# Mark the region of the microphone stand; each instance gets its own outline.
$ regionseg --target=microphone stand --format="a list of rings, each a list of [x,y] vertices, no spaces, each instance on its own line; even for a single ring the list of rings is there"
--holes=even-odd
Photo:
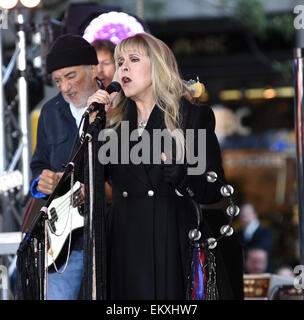
[[[47,270],[46,263],[43,258],[43,252],[46,256],[47,250],[46,221],[48,218],[47,211],[51,203],[65,184],[74,169],[76,163],[84,153],[84,149],[88,143],[88,146],[90,159],[90,181],[93,181],[92,152],[92,138],[96,133],[101,124],[105,121],[106,112],[103,108],[98,114],[95,120],[88,126],[86,135],[83,141],[72,160],[66,165],[63,175],[56,186],[52,194],[48,198],[44,206],[40,210],[40,211],[34,218],[26,232],[21,242],[17,251],[17,255],[20,256],[27,249],[30,244],[31,240],[36,239],[35,246],[35,250],[37,254],[35,261],[38,271],[39,285],[39,300],[45,300],[46,296],[45,285],[44,281]],[[94,244],[93,223],[93,203],[90,203],[90,215],[89,219],[90,241],[90,245],[94,250],[95,243]],[[93,189],[90,182],[90,202],[93,201]],[[93,297],[96,297],[96,280],[93,288]],[[96,279],[94,269],[93,271],[93,279]],[[30,283],[25,284],[30,287]],[[93,265],[95,269],[95,260]],[[94,251],[93,252],[93,258],[94,256]]]
[[[96,235],[94,225],[95,227],[94,218],[94,197],[95,199],[94,190],[94,171],[93,148],[93,137],[96,133],[99,128],[104,128],[105,124],[106,117],[106,113],[104,107],[100,109],[95,120],[88,127],[83,143],[88,143],[88,162],[89,170],[88,174],[89,182],[89,207],[88,211],[89,215],[88,226],[88,256],[93,255],[91,256],[92,262],[92,268],[90,269],[88,274],[90,275],[90,270],[92,273],[92,277],[87,281],[91,282],[92,288],[89,287],[92,301],[97,299],[96,266],[96,244],[95,239]],[[105,256],[102,259],[102,263],[104,263]]]

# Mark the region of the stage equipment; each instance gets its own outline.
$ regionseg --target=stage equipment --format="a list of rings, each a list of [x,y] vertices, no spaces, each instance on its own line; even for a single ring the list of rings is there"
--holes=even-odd
[[[20,7],[18,4],[18,0],[0,0],[0,7],[4,8],[5,9],[12,9],[17,6]],[[32,8],[36,7],[40,4],[41,0],[20,0],[20,2],[24,7],[28,8]]]
[[[304,133],[303,129],[304,123],[304,111],[303,88],[303,67],[304,49],[299,47],[294,50],[294,74],[295,96],[294,102],[295,128],[296,139],[297,159],[297,185],[298,205],[299,227],[299,234],[300,256],[300,264],[304,265],[304,196],[303,198],[304,190],[304,156],[303,152],[304,144]]]
[[[303,195],[304,189],[304,156],[303,152],[304,142],[304,138],[303,136],[304,132],[303,128],[304,124],[304,98],[303,94],[304,86],[303,66],[304,50],[304,33],[302,28],[296,28],[296,47],[294,50],[294,89],[295,93],[294,98],[294,121],[296,140],[297,162],[297,186],[298,208],[299,232],[299,245],[300,264],[304,266],[304,199]],[[302,285],[302,294],[304,294],[303,287]]]
[[[0,152],[0,175],[4,174],[6,163],[6,157],[5,138],[5,115],[4,104],[3,85],[3,81],[2,72],[0,72]],[[0,27],[0,63],[1,67],[3,65],[2,46],[2,31]]]
[[[29,194],[30,176],[30,170],[29,166],[30,158],[30,146],[29,133],[28,114],[29,109],[28,104],[29,104],[28,89],[26,50],[26,33],[28,29],[25,22],[25,16],[23,11],[24,7],[31,8],[37,7],[40,3],[40,0],[19,0],[21,2],[9,0],[11,1],[0,0],[0,7],[12,9],[15,7],[15,22],[17,38],[16,41],[16,56],[14,55],[13,64],[10,64],[8,69],[9,74],[13,71],[15,62],[16,62],[17,72],[17,85],[18,107],[20,144],[22,145],[22,155],[23,188],[22,192],[24,197]],[[4,107],[3,82],[2,75],[0,77],[1,84],[0,95],[0,101],[1,105],[0,110],[0,148],[1,152],[0,167],[0,175],[2,175],[7,165],[6,160],[7,159],[6,150],[5,130],[4,126],[5,122],[4,115],[5,112]],[[2,40],[0,35],[1,48],[0,53],[0,62],[3,66],[2,49]],[[9,77],[7,72],[4,79],[7,81]]]
[[[91,21],[103,13],[106,13],[112,11],[121,11],[120,7],[114,6],[101,6],[95,3],[89,3],[85,2],[83,3],[78,3],[70,4],[66,12],[64,20],[65,29],[65,33],[75,34],[82,35],[85,29],[90,22]]]
[[[271,300],[304,300],[302,293],[302,289],[297,289],[293,286],[295,285],[278,285],[273,292],[271,296]]]
[[[284,286],[293,286],[294,279],[272,274],[268,274],[244,274],[244,294],[245,300],[274,300],[274,297],[277,291]]]
[[[40,46],[40,64],[43,79],[44,83],[51,86],[53,83],[51,77],[51,75],[47,73],[46,66],[46,57],[49,50],[52,44],[56,38],[65,33],[64,31],[64,27],[63,23],[57,20],[51,19],[51,15],[44,15],[42,22],[39,26],[39,30],[37,34],[37,45]]]
[[[0,7],[6,9],[11,9],[15,7],[17,5],[18,1],[19,0],[0,0]]]
[[[22,241],[22,236],[21,232],[1,232],[0,235],[0,255],[4,255],[15,254],[19,246],[21,239]]]
[[[23,144],[22,157],[22,167],[24,183],[23,184],[23,195],[25,196],[29,193],[30,179],[30,169],[29,165],[30,161],[30,144],[29,135],[28,112],[28,86],[26,78],[26,35],[24,25],[25,27],[25,20],[24,16],[21,12],[17,12],[16,16],[17,38],[16,47],[20,50],[19,55],[17,59],[17,67],[19,75],[17,84],[18,88],[19,106],[19,118],[21,133],[21,140]]]
[[[4,59],[2,47],[2,35],[9,27],[0,27],[0,63],[2,72],[0,74],[0,180],[4,179],[6,175],[12,174],[17,169],[21,169],[22,182],[18,192],[10,190],[3,192],[3,187],[0,188],[1,214],[3,218],[0,232],[4,231],[7,232],[19,230],[22,222],[23,206],[28,199],[30,179],[29,161],[30,155],[30,148],[28,126],[28,101],[26,67],[26,38],[29,34],[29,28],[30,24],[25,24],[24,14],[30,9],[24,7],[21,2],[10,0],[8,1],[0,0],[0,6],[1,12],[6,12],[8,18],[11,18],[9,28],[15,28],[15,50],[8,65],[4,65]],[[6,94],[6,89],[10,93],[15,92],[8,101]],[[35,6],[39,4],[36,0]],[[16,252],[10,252],[11,255]]]
[[[128,37],[132,36],[136,34],[145,32],[143,25],[134,17],[122,12],[113,11],[108,13],[104,13],[100,15],[96,18],[91,21],[84,31],[83,37],[90,43],[97,39],[105,39],[109,40],[114,43],[117,44],[124,39]]]
[[[39,5],[40,4],[40,0],[20,0],[21,4],[26,7],[29,8],[33,8]]]

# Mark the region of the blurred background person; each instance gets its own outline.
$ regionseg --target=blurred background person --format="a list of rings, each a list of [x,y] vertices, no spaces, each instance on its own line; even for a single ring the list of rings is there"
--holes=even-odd
[[[107,87],[112,81],[115,71],[115,66],[113,56],[114,56],[115,44],[108,40],[104,39],[96,39],[98,40],[94,40],[91,44],[95,49],[97,54],[98,62],[97,70],[98,72],[98,77],[102,82],[105,87]]]
[[[272,233],[270,227],[266,226],[262,226],[259,220],[258,215],[254,206],[249,203],[244,203],[240,208],[240,212],[239,219],[240,217],[241,229],[237,231],[237,235],[243,247],[245,257],[247,251],[251,248],[257,247],[262,248],[267,251],[268,258],[268,263],[267,270],[270,270],[271,261],[270,261],[272,250]]]
[[[239,238],[244,247],[245,252],[249,247],[261,247],[268,251],[272,250],[271,249],[271,229],[268,227],[262,226],[258,218],[258,215],[253,205],[249,203],[245,203],[240,208],[240,220],[242,227],[238,233]]]
[[[244,265],[246,274],[260,274],[265,273],[267,272],[268,260],[268,253],[265,249],[256,247],[255,248],[251,247],[253,248],[248,249],[245,255],[245,261]]]

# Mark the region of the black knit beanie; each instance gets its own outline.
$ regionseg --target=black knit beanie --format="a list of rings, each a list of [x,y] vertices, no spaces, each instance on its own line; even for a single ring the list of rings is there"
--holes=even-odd
[[[58,37],[55,41],[46,57],[46,62],[47,72],[51,73],[56,70],[63,68],[80,65],[97,65],[98,61],[96,52],[95,48],[91,45],[85,39],[80,36],[76,35],[66,34]]]

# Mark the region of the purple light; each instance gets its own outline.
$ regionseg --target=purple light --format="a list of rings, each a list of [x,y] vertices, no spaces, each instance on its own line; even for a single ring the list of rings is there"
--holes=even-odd
[[[117,44],[124,39],[132,36],[138,33],[145,33],[143,26],[139,23],[137,19],[125,13],[112,11],[112,12],[102,14],[96,18],[92,20],[85,30],[83,37],[85,39],[90,43],[97,39],[107,39]]]

